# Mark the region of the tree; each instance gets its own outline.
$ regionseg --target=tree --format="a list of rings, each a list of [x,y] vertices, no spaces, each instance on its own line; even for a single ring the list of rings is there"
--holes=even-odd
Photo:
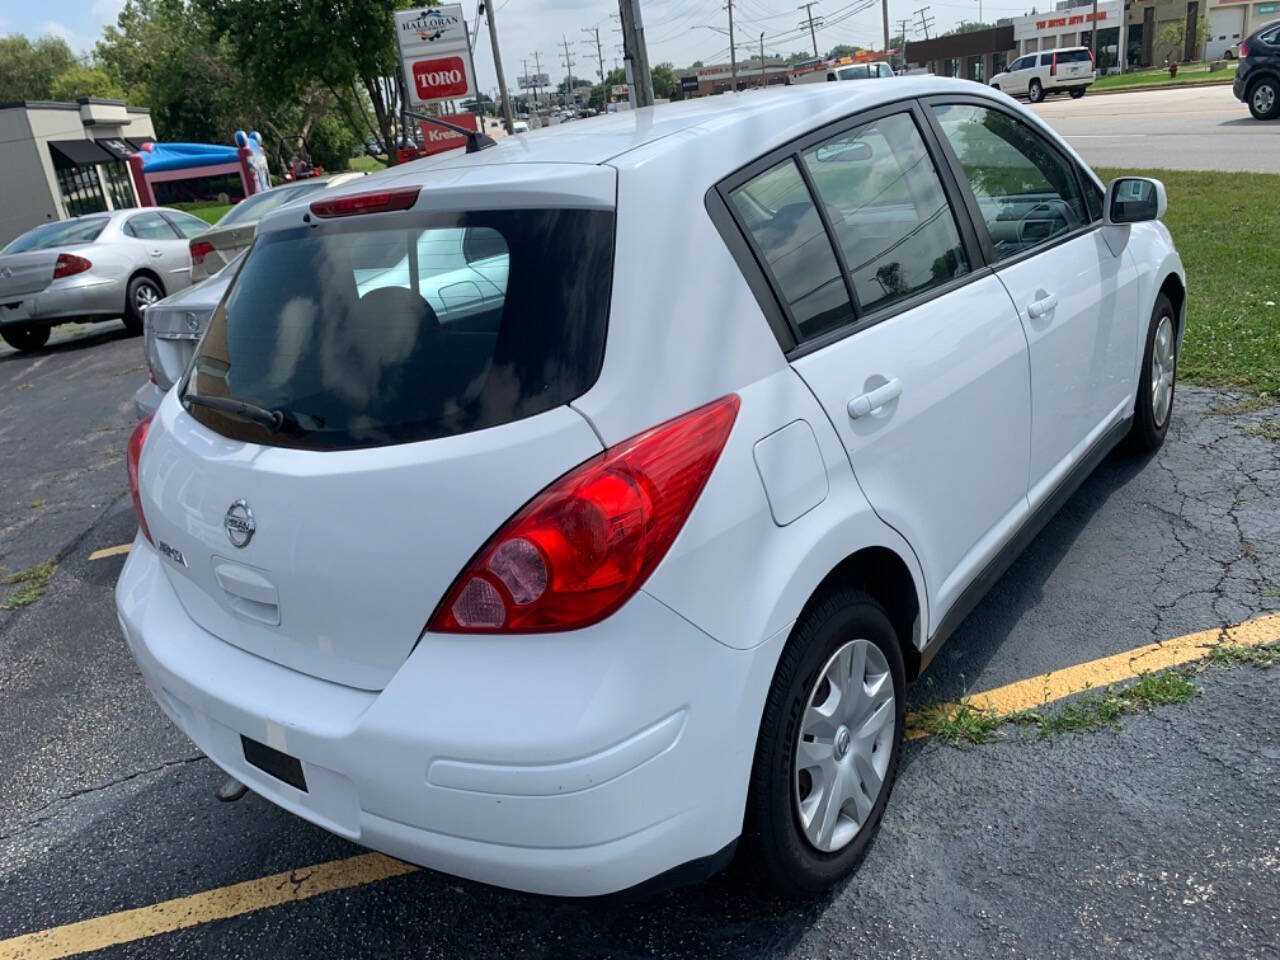
[[[841,44],[834,47],[825,54],[826,59],[833,59],[846,56],[852,56],[861,52],[861,48],[845,44]]]
[[[675,74],[674,65],[669,62],[663,62],[651,68],[650,73],[653,85],[654,97],[659,99],[670,98],[675,91],[679,89],[679,82]]]
[[[41,36],[34,43],[21,34],[11,34],[0,39],[0,101],[50,99],[53,95],[53,86],[56,79],[77,64],[74,56],[64,39],[52,36]]]
[[[787,65],[792,65],[812,59],[812,54],[806,50],[791,52],[786,59]]]
[[[978,21],[961,21],[957,26],[939,35],[945,37],[975,32],[984,30],[993,29],[994,25]]]
[[[327,92],[352,132],[362,140],[372,136],[385,145],[395,143],[401,112],[401,84],[394,32],[394,11],[399,8],[435,6],[438,0],[411,3],[406,0],[192,0],[208,16],[219,38],[229,40],[238,52],[246,74],[255,84],[273,86],[285,94],[300,95],[315,85]]]
[[[1153,41],[1152,49],[1153,57],[1156,62],[1184,62],[1186,34],[1186,20],[1184,18],[1169,23],[1158,32]],[[1203,18],[1198,18],[1196,22],[1196,46],[1202,48],[1210,38],[1210,32],[1207,21]]]
[[[105,68],[75,64],[56,78],[52,86],[51,96],[56,101],[73,101],[81,97],[94,97],[112,99],[126,99],[125,92],[122,87]]]

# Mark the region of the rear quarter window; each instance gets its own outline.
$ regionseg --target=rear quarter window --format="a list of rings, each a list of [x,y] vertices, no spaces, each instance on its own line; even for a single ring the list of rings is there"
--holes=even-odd
[[[612,270],[614,215],[610,210],[529,210],[448,214],[380,214],[260,235],[213,319],[195,360],[187,391],[200,395],[226,397],[287,414],[285,427],[274,433],[255,423],[195,404],[187,406],[193,417],[224,436],[270,445],[322,450],[377,446],[452,436],[532,416],[576,399],[594,383],[602,362]]]

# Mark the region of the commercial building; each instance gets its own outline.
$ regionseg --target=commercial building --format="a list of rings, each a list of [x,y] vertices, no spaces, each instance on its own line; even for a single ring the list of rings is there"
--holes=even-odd
[[[3,179],[3,201],[0,205],[0,246],[39,223],[91,212],[139,206],[125,158],[155,136],[148,109],[127,106],[123,101],[83,98],[75,103],[25,101],[0,103],[0,175]]]
[[[1216,59],[1262,24],[1280,17],[1280,0],[1189,0],[1180,3],[1161,0],[1105,0],[1098,3],[1095,24],[1093,0],[1064,0],[1052,10],[1001,20],[995,28],[908,43],[906,57],[908,64],[924,68],[933,73],[985,82],[1012,60],[1027,53],[1076,46],[1090,46],[1092,30],[1097,29],[1096,63],[1100,72],[1161,64],[1168,60]],[[1202,17],[1209,30],[1205,43],[1192,25]],[[1168,39],[1179,31],[1165,29],[1183,25],[1181,45]]]
[[[677,72],[678,90],[673,96],[673,100],[724,93],[733,89],[732,67],[729,63],[693,68]],[[782,60],[772,61],[766,60],[762,71],[760,60],[740,62],[737,66],[737,89],[742,90],[768,85],[787,84],[790,69]]]

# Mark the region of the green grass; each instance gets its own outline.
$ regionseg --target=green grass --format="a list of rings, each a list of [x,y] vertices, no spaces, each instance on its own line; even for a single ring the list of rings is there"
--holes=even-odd
[[[1101,90],[1141,86],[1179,86],[1218,81],[1230,81],[1235,75],[1235,64],[1230,64],[1222,69],[1210,72],[1208,63],[1180,64],[1176,78],[1170,78],[1168,68],[1161,67],[1099,77],[1091,86],[1090,90]]]
[[[955,709],[944,703],[925,708],[915,719],[916,725],[922,730],[951,744],[986,744],[1000,738],[999,730],[1012,717],[975,706],[967,700],[962,700]]]
[[[1280,663],[1280,646],[1272,645],[1251,647],[1220,645],[1214,647],[1207,657],[1205,662],[1212,665],[1224,667],[1231,667],[1239,665],[1249,665],[1265,669]]]
[[[1240,389],[1273,398],[1280,394],[1280,275],[1275,254],[1280,247],[1280,174],[1097,169],[1104,182],[1127,173],[1159,178],[1166,186],[1169,204],[1164,221],[1170,230],[1186,270],[1189,294],[1188,323],[1184,351],[1179,360],[1179,380],[1202,385]]]
[[[1,585],[20,585],[19,589],[0,604],[0,610],[16,610],[30,605],[38,600],[45,592],[57,565],[55,559],[34,565],[0,580]]]
[[[233,204],[221,204],[214,202],[180,202],[167,205],[173,208],[182,210],[200,218],[212,225],[232,208]]]
[[[381,161],[370,155],[362,155],[350,159],[349,168],[354,171],[369,173],[377,172],[387,168]]]

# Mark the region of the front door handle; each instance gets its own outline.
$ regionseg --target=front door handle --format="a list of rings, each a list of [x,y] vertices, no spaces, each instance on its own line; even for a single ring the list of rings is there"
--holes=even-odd
[[[851,418],[856,419],[867,415],[884,406],[893,400],[899,397],[902,391],[901,384],[896,377],[876,388],[853,398],[848,403],[848,413]]]
[[[1048,294],[1030,303],[1027,308],[1028,316],[1032,319],[1040,319],[1049,315],[1055,310],[1058,304],[1058,298],[1052,294]]]

